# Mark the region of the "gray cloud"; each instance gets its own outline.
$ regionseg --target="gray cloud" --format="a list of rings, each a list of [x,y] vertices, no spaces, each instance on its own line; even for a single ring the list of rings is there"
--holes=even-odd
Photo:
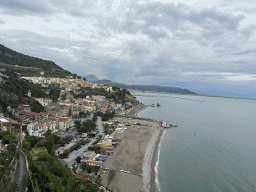
[[[233,55],[245,55],[253,53],[254,55],[256,52],[256,50],[254,49],[250,49],[252,50],[247,50],[240,52],[235,52],[231,54]]]
[[[0,25],[5,23],[6,22],[1,19],[0,20]]]
[[[45,1],[36,1],[38,2],[27,0],[1,0],[0,3],[1,9],[2,9],[4,14],[13,15],[42,15],[49,14],[53,13],[53,9],[45,3],[43,2]]]
[[[166,3],[147,3],[141,4],[136,1],[122,1],[116,0],[110,1],[80,1],[54,0],[37,4],[27,0],[9,1],[4,0],[0,2],[2,13],[12,15],[30,15],[34,17],[43,17],[48,23],[43,23],[38,28],[46,28],[45,32],[32,32],[24,30],[0,29],[0,41],[6,46],[23,53],[53,61],[64,68],[80,75],[94,74],[101,79],[105,78],[125,83],[146,84],[160,84],[182,86],[194,85],[202,81],[204,85],[216,82],[230,83],[230,79],[225,78],[222,73],[247,74],[256,73],[255,58],[255,25],[247,20],[249,16],[240,8],[238,13],[235,8],[231,9],[230,4],[235,5],[235,3],[225,4],[225,9],[221,7],[210,8],[196,7],[183,4]],[[51,20],[50,14],[55,15],[53,24]],[[4,26],[8,21],[2,24],[0,19],[0,24]],[[55,28],[57,22],[60,28]],[[225,11],[228,9],[233,11]]]
[[[173,36],[179,37],[179,33],[185,34],[188,32],[192,32],[196,35],[196,29],[201,31],[197,35],[206,38],[212,37],[213,38],[222,34],[226,31],[237,31],[240,23],[245,17],[242,15],[234,16],[230,14],[226,14],[216,10],[217,9],[194,9],[190,7],[183,4],[174,4],[152,3],[154,4],[140,5],[135,6],[123,15],[122,22],[119,21],[119,18],[115,18],[111,23],[113,28],[131,33],[136,33],[140,32],[148,35],[153,38],[159,38],[168,37],[172,33],[177,33]]]

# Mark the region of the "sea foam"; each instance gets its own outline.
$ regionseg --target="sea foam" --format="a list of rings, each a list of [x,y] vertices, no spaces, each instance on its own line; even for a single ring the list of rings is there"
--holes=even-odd
[[[160,192],[161,190],[160,185],[158,172],[159,168],[160,156],[160,149],[162,141],[164,138],[166,131],[165,129],[162,135],[158,146],[157,159],[156,164],[154,168],[155,172],[155,177],[156,191]]]
[[[151,163],[152,161],[155,148],[155,145],[160,133],[160,130],[158,129],[156,129],[153,134],[149,143],[146,150],[143,161],[143,169],[142,167],[143,173],[143,187],[145,191],[146,192],[150,192],[151,187],[150,183],[151,177]]]

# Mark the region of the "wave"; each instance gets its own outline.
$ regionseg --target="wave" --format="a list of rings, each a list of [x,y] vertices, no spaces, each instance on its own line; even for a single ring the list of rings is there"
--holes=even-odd
[[[144,155],[142,171],[143,169],[143,187],[145,191],[146,192],[150,192],[151,184],[150,186],[151,174],[151,163],[153,159],[153,154],[155,149],[155,145],[157,140],[160,133],[160,130],[158,129],[156,129],[153,134],[146,150],[145,154]]]
[[[160,192],[161,190],[159,179],[158,170],[159,170],[160,154],[160,149],[162,141],[165,137],[166,130],[165,129],[162,135],[158,146],[157,159],[156,164],[154,168],[155,172],[155,177],[156,191]]]

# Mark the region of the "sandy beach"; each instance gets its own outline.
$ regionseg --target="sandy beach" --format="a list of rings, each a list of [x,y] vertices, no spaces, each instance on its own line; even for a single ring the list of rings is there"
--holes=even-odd
[[[149,106],[148,105],[140,104],[132,108],[130,112],[129,111],[128,116],[134,117],[138,117],[138,113],[148,108]]]
[[[155,185],[154,169],[158,144],[162,133],[162,130],[159,122],[155,121],[144,120],[131,118],[115,117],[114,120],[121,122],[128,122],[132,126],[126,131],[122,133],[116,133],[115,136],[116,138],[122,140],[116,148],[113,154],[108,157],[107,161],[103,163],[104,168],[105,167],[127,171],[131,173],[117,172],[113,180],[109,184],[108,188],[118,192],[128,192],[132,191],[137,192],[152,191],[156,188]],[[102,181],[101,182],[104,186],[108,186],[108,171],[101,174]],[[143,126],[137,126],[133,124],[138,124],[139,122]],[[144,174],[140,177],[139,174]]]

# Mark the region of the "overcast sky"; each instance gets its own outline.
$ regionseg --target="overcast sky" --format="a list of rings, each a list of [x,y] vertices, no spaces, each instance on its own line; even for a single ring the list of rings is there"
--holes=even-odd
[[[155,84],[179,86],[202,92],[221,90],[240,93],[245,95],[252,94],[256,95],[256,67],[255,63],[256,59],[256,5],[254,0],[211,0],[207,1],[191,0],[147,0],[143,1],[113,0],[68,0],[46,0],[42,1],[36,0],[0,0],[0,43],[12,49],[25,54],[53,61],[63,68],[83,76],[93,74],[100,79],[109,79],[114,81],[132,84]]]

